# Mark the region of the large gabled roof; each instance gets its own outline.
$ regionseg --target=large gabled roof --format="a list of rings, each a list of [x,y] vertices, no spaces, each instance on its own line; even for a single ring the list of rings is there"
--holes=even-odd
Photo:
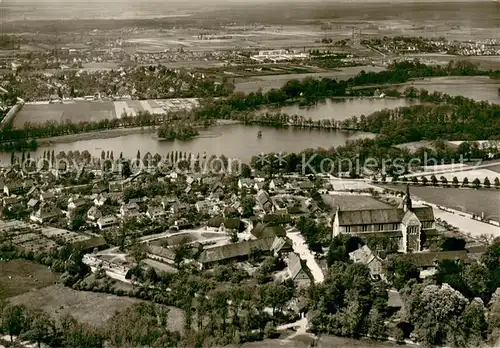
[[[448,251],[428,252],[412,253],[401,255],[396,255],[391,257],[396,258],[407,259],[413,262],[416,266],[421,267],[428,267],[433,266],[437,262],[445,260],[457,260],[466,263],[471,263],[472,261],[469,257],[468,253],[464,249],[459,251]]]
[[[382,224],[389,223],[400,223],[404,215],[403,210],[391,208],[389,209],[358,210],[346,211],[342,210],[338,212],[339,225],[343,226],[358,225]]]
[[[209,263],[221,261],[249,255],[252,249],[257,249],[263,251],[269,251],[272,245],[273,239],[268,238],[266,239],[261,239],[244,241],[239,243],[224,245],[204,250],[200,255],[198,259],[199,263]]]
[[[286,232],[284,228],[284,227],[281,226],[271,225],[260,223],[252,229],[251,233],[258,239],[273,238],[273,240],[276,236],[281,237],[282,237],[286,236]]]

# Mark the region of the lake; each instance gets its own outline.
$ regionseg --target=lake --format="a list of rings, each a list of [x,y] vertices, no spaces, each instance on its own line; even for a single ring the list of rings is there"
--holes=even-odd
[[[246,162],[253,156],[263,153],[276,152],[299,152],[308,148],[328,148],[343,145],[348,140],[353,140],[373,136],[373,134],[358,132],[348,132],[335,130],[301,129],[286,128],[282,129],[271,128],[254,125],[232,124],[228,125],[215,126],[206,131],[201,132],[199,137],[183,141],[179,140],[171,141],[157,141],[151,133],[133,134],[114,138],[85,140],[68,143],[55,143],[47,147],[41,146],[34,155],[40,157],[47,149],[54,150],[56,154],[61,151],[82,151],[87,150],[95,156],[100,156],[102,150],[107,151],[113,151],[115,158],[122,152],[125,157],[134,158],[138,149],[143,153],[149,152],[153,154],[158,153],[162,155],[174,151],[179,151],[191,153],[222,155],[232,158],[240,158]],[[2,163],[10,162],[10,157],[7,153],[2,155]],[[258,131],[262,131],[262,138],[257,137]]]
[[[382,110],[386,108],[390,109],[418,104],[418,102],[404,99],[368,99],[354,98],[352,99],[329,99],[312,106],[302,107],[296,105],[292,105],[276,109],[264,109],[264,111],[277,112],[279,111],[291,115],[297,115],[314,120],[334,119],[338,122],[355,116],[368,115],[376,111]]]

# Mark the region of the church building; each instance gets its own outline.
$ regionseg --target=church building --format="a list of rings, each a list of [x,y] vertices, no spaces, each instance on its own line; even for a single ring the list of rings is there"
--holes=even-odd
[[[373,237],[388,237],[394,240],[398,246],[398,251],[404,253],[421,251],[427,236],[433,236],[436,234],[435,227],[435,220],[432,207],[427,206],[417,207],[413,207],[408,185],[406,194],[401,205],[397,208],[372,209],[354,210],[344,210],[338,209],[334,217],[333,226],[333,237],[342,234],[349,234],[358,236],[362,238]]]

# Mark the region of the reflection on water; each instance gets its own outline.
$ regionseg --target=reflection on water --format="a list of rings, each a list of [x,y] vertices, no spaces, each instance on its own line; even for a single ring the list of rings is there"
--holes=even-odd
[[[280,129],[256,126],[247,126],[240,124],[217,126],[203,132],[200,137],[184,141],[176,140],[171,142],[167,141],[158,141],[154,139],[153,134],[134,134],[115,138],[86,140],[69,143],[54,144],[49,147],[40,147],[34,156],[38,156],[48,149],[54,150],[56,154],[61,151],[82,151],[87,150],[96,156],[100,155],[102,149],[113,151],[115,158],[121,153],[126,157],[134,157],[139,149],[143,155],[147,152],[165,154],[171,151],[179,151],[191,153],[203,153],[219,155],[223,154],[231,158],[240,158],[246,161],[256,154],[274,152],[299,152],[308,148],[330,148],[345,144],[346,140],[353,140],[373,136],[372,134],[357,132],[332,131],[313,129],[294,129],[290,128]],[[10,156],[4,155],[2,159],[3,164],[9,160]],[[262,138],[257,136],[259,131],[262,131]]]
[[[297,115],[314,120],[333,119],[340,121],[347,119],[354,116],[368,115],[376,111],[387,108],[389,109],[417,104],[419,102],[403,99],[330,99],[309,107],[300,107],[297,105],[288,106],[278,109],[272,109],[268,111],[275,112],[279,111],[291,115]]]

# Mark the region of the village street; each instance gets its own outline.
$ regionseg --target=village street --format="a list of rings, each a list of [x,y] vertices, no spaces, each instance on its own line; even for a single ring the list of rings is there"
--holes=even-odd
[[[324,280],[324,276],[322,271],[320,267],[316,261],[313,254],[309,249],[304,239],[301,234],[297,231],[293,229],[289,229],[287,232],[287,236],[292,240],[293,246],[293,250],[299,255],[301,259],[306,261],[307,266],[311,272],[313,276],[315,283],[322,283]]]

